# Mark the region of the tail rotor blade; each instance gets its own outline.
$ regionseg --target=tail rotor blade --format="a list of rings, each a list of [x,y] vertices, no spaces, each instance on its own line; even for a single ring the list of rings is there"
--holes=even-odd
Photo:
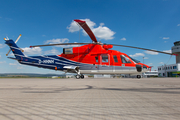
[[[16,40],[15,42],[16,44],[22,35],[20,34]]]
[[[6,55],[7,57],[9,53],[10,53],[11,49],[10,48]]]
[[[6,41],[10,39],[7,37],[3,39]]]
[[[23,53],[24,51],[24,50],[20,48],[19,48]]]

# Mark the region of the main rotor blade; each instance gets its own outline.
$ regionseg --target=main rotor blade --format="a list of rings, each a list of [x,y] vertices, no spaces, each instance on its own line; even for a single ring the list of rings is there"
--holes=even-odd
[[[111,44],[107,44],[110,45],[116,46],[125,47],[132,48],[144,50],[155,52],[166,54],[171,55],[172,55],[174,54],[166,52],[155,50],[144,48],[137,47],[124,45]]]
[[[96,43],[97,43],[97,40],[94,34],[86,23],[86,21],[78,20],[78,19],[73,21],[77,22],[77,23],[83,28],[90,37],[92,40],[93,41]]]
[[[35,47],[40,47],[49,46],[53,46],[66,45],[80,45],[91,44],[95,44],[93,43],[60,43],[58,44],[50,44],[42,45],[38,45],[30,46],[30,48]]]
[[[110,45],[124,47],[132,48],[144,50],[155,52],[166,54],[170,55],[174,55],[171,53],[161,51],[155,50],[145,48],[130,46],[124,45],[110,44],[95,43],[60,43],[58,44],[53,44],[39,45],[30,46],[30,48],[34,47],[38,47],[51,46],[65,45],[82,45],[91,44],[104,45]]]

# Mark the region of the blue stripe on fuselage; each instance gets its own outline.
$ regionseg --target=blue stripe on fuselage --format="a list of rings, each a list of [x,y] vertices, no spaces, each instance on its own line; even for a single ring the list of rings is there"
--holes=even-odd
[[[74,62],[61,57],[55,55],[45,56],[21,56],[20,54],[21,60],[18,61],[22,64],[24,64],[33,66],[40,67],[50,69],[55,69],[56,66],[57,68],[57,70],[64,70],[64,68],[62,67],[67,66],[79,66],[80,64],[83,65],[80,63]]]

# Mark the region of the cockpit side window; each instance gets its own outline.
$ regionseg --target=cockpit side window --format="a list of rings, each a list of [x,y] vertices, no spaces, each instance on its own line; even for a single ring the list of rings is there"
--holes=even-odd
[[[126,56],[124,55],[120,55],[122,63],[131,63],[130,59]]]
[[[117,56],[115,55],[113,55],[114,61],[115,62],[117,63],[118,61]]]
[[[102,60],[103,64],[104,62],[108,62],[108,55],[102,55]]]
[[[96,56],[95,59],[98,64],[98,56]]]

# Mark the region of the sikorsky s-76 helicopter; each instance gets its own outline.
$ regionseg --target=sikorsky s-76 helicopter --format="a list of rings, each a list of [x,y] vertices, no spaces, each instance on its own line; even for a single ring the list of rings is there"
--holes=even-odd
[[[95,36],[91,30],[86,23],[86,21],[78,20],[73,20],[83,28],[90,37],[92,41],[92,43],[67,43],[55,44],[41,45],[29,46],[32,47],[55,46],[60,45],[83,45],[81,46],[69,48],[63,48],[63,53],[59,55],[54,55],[32,56],[26,56],[23,54],[23,50],[19,48],[16,44],[16,42],[20,39],[21,35],[21,33],[15,42],[11,40],[4,38],[5,42],[10,48],[10,49],[7,54],[7,56],[11,50],[16,58],[8,57],[8,58],[16,60],[21,64],[33,66],[41,68],[52,69],[58,71],[62,71],[72,73],[77,73],[76,77],[77,79],[84,78],[84,74],[124,74],[137,75],[137,78],[140,78],[142,73],[151,70],[151,67],[136,60],[132,58],[126,54],[115,50],[110,50],[113,46],[117,46],[133,48],[152,51],[154,52],[158,52],[173,55],[170,53],[168,53],[160,51],[149,49],[130,46],[113,44],[106,44],[98,42]]]

